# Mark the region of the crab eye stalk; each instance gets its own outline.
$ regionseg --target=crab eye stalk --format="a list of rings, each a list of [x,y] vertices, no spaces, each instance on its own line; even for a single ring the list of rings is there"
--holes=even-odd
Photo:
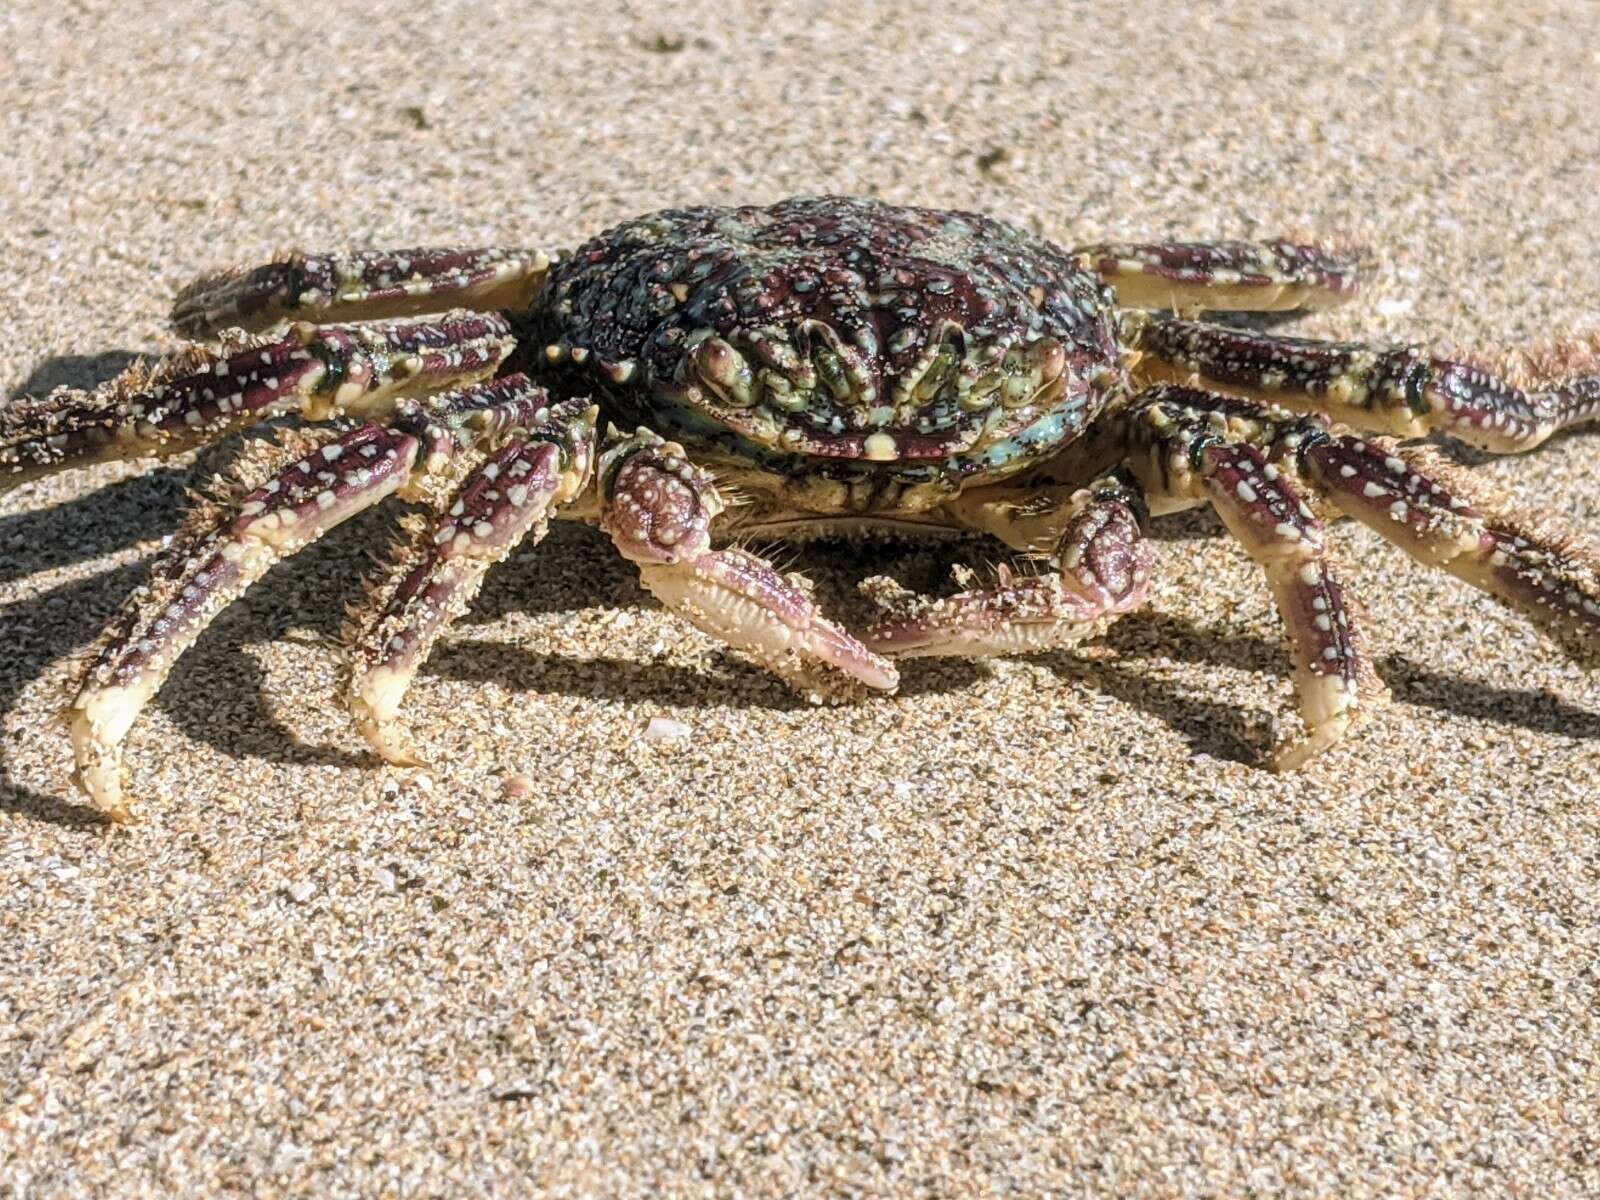
[[[748,407],[757,401],[757,392],[754,374],[744,356],[724,339],[714,336],[704,339],[690,354],[690,362],[694,373],[702,383],[724,402],[740,408]]]

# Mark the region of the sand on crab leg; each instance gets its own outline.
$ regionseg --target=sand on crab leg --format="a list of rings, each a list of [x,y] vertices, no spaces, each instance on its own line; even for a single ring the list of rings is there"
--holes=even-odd
[[[587,399],[564,401],[551,407],[539,425],[513,440],[469,474],[432,525],[415,521],[410,544],[397,547],[387,582],[373,587],[371,613],[353,612],[346,702],[362,736],[383,759],[397,765],[424,765],[395,718],[410,681],[449,622],[466,610],[488,570],[523,544],[543,539],[551,513],[577,496],[589,482],[594,464],[594,426],[597,410]]]
[[[120,744],[142,708],[155,693],[176,661],[219,613],[271,567],[343,521],[414,482],[416,475],[453,456],[460,444],[476,436],[500,436],[501,422],[476,420],[474,405],[499,410],[511,423],[539,409],[542,392],[520,376],[423,401],[407,402],[394,428],[370,422],[344,432],[287,433],[280,447],[258,442],[238,471],[265,482],[224,484],[219,495],[195,510],[155,564],[150,581],[131,595],[102,638],[68,712],[78,781],[95,806],[119,822],[131,816],[124,790]]]

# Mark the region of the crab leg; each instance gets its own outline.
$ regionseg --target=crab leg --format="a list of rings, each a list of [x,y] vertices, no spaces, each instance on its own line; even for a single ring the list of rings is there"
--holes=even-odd
[[[1214,437],[1245,441],[1265,453],[1273,465],[1315,495],[1375,530],[1422,563],[1448,571],[1529,618],[1578,660],[1600,664],[1600,563],[1586,550],[1530,518],[1473,504],[1468,475],[1425,447],[1405,447],[1332,429],[1325,417],[1303,418],[1283,410],[1187,387],[1160,385],[1141,394],[1135,422],[1154,430],[1206,425]]]
[[[199,278],[179,292],[170,316],[173,326],[187,337],[204,337],[228,326],[259,331],[287,318],[369,320],[457,308],[485,311],[525,308],[542,285],[551,263],[550,256],[535,250],[495,248],[423,248],[328,255],[295,255],[250,269],[234,269]]]
[[[371,589],[375,603],[370,615],[354,614],[347,703],[363,737],[383,759],[399,765],[420,764],[408,737],[393,721],[412,677],[450,621],[464,612],[489,569],[530,537],[535,544],[544,537],[550,513],[576,496],[589,481],[594,461],[594,426],[597,410],[585,399],[552,405],[540,426],[514,438],[468,476],[431,528],[417,522],[410,545],[401,548],[384,584]]]
[[[1428,355],[1413,348],[1388,348],[1285,337],[1179,319],[1147,318],[1133,322],[1137,347],[1148,356],[1142,372],[1153,380],[1168,377],[1181,382],[1193,376],[1222,388],[1305,412],[1323,412],[1360,429],[1412,439],[1440,431],[1493,453],[1529,450],[1560,429],[1600,418],[1600,354],[1594,346],[1574,346],[1534,363],[1537,381],[1530,391],[1473,364]]]
[[[276,472],[258,487],[246,483],[233,489],[237,498],[215,500],[196,511],[156,564],[150,582],[133,593],[108,628],[69,712],[79,781],[94,805],[120,821],[130,816],[123,792],[120,744],[141,709],[159,687],[175,662],[217,614],[276,562],[296,552],[339,523],[400,489],[414,476],[420,461],[436,461],[474,434],[472,403],[509,406],[524,412],[541,393],[520,377],[438,398],[424,421],[409,404],[404,428],[365,424],[345,433],[287,434],[289,445],[276,451],[258,445],[253,476]]]
[[[385,415],[397,395],[428,391],[489,376],[515,346],[508,321],[500,315],[461,312],[435,319],[342,326],[295,325],[279,340],[258,342],[220,355],[193,346],[148,370],[139,365],[91,394],[63,390],[11,406],[0,436],[0,488],[58,470],[108,460],[178,453],[219,439],[244,426],[297,408],[317,420],[341,411],[360,417]]]
[[[1085,489],[1026,496],[964,496],[948,506],[964,525],[994,534],[1015,548],[1051,557],[1058,570],[1019,578],[1003,567],[995,584],[934,601],[910,596],[882,576],[865,582],[863,588],[894,612],[870,628],[865,639],[875,651],[900,656],[953,655],[979,656],[1029,653],[1070,645],[1103,631],[1112,619],[1144,604],[1151,576],[1152,553],[1139,528],[1142,502],[1134,487],[1118,475],[1108,475]]]
[[[1340,581],[1326,554],[1322,526],[1288,480],[1287,473],[1258,449],[1229,428],[1227,409],[1188,403],[1204,393],[1172,394],[1179,389],[1155,388],[1134,402],[1129,463],[1155,503],[1208,502],[1263,571],[1292,642],[1298,710],[1305,727],[1304,736],[1281,744],[1271,759],[1276,771],[1298,767],[1364,721],[1387,694],[1365,653]]]
[[[1074,252],[1114,290],[1119,307],[1194,312],[1205,310],[1267,312],[1329,307],[1350,298],[1357,289],[1361,267],[1359,254],[1339,254],[1314,246],[1285,241],[1249,242],[1221,241],[1209,242],[1105,243],[1080,247]]]
[[[710,524],[725,506],[710,474],[689,463],[681,446],[641,429],[629,437],[617,436],[602,454],[600,468],[603,508],[601,524],[624,556],[639,565],[642,583],[662,602],[708,634],[755,658],[813,701],[850,698],[865,687],[892,691],[899,684],[896,668],[819,612],[805,580],[779,574],[766,560],[740,549],[710,549]]]
[[[1309,443],[1300,455],[1304,470],[1315,488],[1341,510],[1369,526],[1425,564],[1443,569],[1519,611],[1581,663],[1600,666],[1600,560],[1573,543],[1525,518],[1480,509],[1463,496],[1463,474],[1426,449],[1371,443],[1352,436],[1330,436]]]

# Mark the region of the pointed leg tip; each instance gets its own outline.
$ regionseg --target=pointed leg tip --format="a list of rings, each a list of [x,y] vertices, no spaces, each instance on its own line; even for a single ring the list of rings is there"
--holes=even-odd
[[[1372,714],[1369,710],[1348,709],[1327,720],[1306,728],[1297,736],[1283,738],[1270,752],[1265,766],[1274,774],[1283,775],[1302,769],[1366,722]]]
[[[1276,775],[1285,775],[1298,771],[1332,744],[1331,740],[1307,736],[1279,742],[1268,755],[1265,765],[1270,772]]]
[[[1298,770],[1372,721],[1391,699],[1390,690],[1363,659],[1361,669],[1353,683],[1331,674],[1298,681],[1299,734],[1284,737],[1270,753],[1266,765],[1274,774],[1285,774]]]
[[[421,755],[409,733],[397,718],[398,697],[394,703],[381,709],[370,707],[360,700],[353,707],[358,731],[371,750],[388,766],[403,771],[430,774],[433,769],[431,763]]]
[[[115,824],[129,824],[135,820],[125,788],[126,775],[119,742],[147,696],[147,689],[110,687],[96,691],[86,691],[68,712],[69,729],[74,755],[73,781],[94,808]]]
[[[359,733],[373,751],[388,764],[395,767],[428,769],[428,765],[417,752],[409,735],[396,718],[410,679],[410,673],[379,666],[370,669],[354,680],[347,697],[348,706]]]
[[[432,770],[431,764],[421,756],[408,736],[391,727],[365,733],[368,744],[390,767],[427,772]]]
[[[1342,717],[1328,723],[1280,740],[1269,753],[1265,765],[1274,775],[1285,775],[1301,770],[1341,740],[1350,728],[1352,722]]]
[[[139,820],[134,814],[132,810],[125,805],[119,804],[99,810],[112,825],[119,827],[130,827],[138,824]]]
[[[371,750],[388,765],[399,768],[411,768],[431,770],[430,764],[418,753],[409,735],[393,720],[366,719],[357,721],[358,731]]]
[[[71,779],[96,811],[113,824],[124,825],[135,823],[135,817],[125,790],[125,773],[117,747],[97,745],[80,753]]]

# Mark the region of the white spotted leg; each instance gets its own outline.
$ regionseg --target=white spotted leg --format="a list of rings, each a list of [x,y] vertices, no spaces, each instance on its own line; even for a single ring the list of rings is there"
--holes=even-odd
[[[1583,665],[1600,665],[1600,560],[1575,539],[1537,519],[1476,501],[1471,477],[1427,447],[1405,446],[1340,430],[1323,417],[1304,418],[1287,411],[1194,388],[1161,385],[1143,392],[1132,416],[1137,439],[1147,445],[1179,434],[1248,441],[1300,486],[1368,526],[1424,564],[1447,571],[1523,615]]]
[[[1357,292],[1363,267],[1361,250],[1337,250],[1284,240],[1256,242],[1226,241],[1197,242],[1101,243],[1077,248],[1074,252],[1114,290],[1118,307],[1182,312],[1217,311],[1275,312],[1326,308],[1351,298]]]
[[[1530,518],[1473,503],[1469,478],[1429,449],[1371,441],[1349,435],[1331,435],[1309,443],[1299,456],[1310,485],[1348,515],[1364,523],[1420,561],[1456,576],[1525,616],[1580,663],[1600,667],[1600,559],[1574,541]]]
[[[1559,430],[1600,420],[1600,343],[1579,339],[1542,353],[1524,355],[1520,380],[1469,361],[1436,356],[1412,347],[1389,347],[1294,338],[1196,321],[1140,316],[1128,323],[1136,348],[1144,354],[1139,373],[1151,382],[1196,380],[1255,400],[1301,412],[1326,414],[1357,429],[1409,439],[1441,432],[1494,454],[1530,450]]]
[[[711,549],[711,525],[724,506],[711,475],[689,462],[682,448],[642,429],[630,436],[614,435],[601,457],[602,526],[623,555],[639,566],[642,584],[664,604],[708,634],[755,659],[814,702],[850,698],[865,688],[892,690],[899,684],[896,668],[820,612],[803,580],[779,574],[768,561],[741,549]]]
[[[250,269],[230,269],[200,278],[179,292],[170,317],[175,328],[188,337],[202,337],[229,326],[258,331],[284,319],[364,321],[454,308],[481,311],[524,310],[546,278],[552,259],[542,252],[529,249],[437,247],[309,255],[296,253]]]
[[[995,535],[1014,548],[1046,559],[1054,569],[1021,576],[1002,566],[994,584],[935,599],[913,596],[882,576],[865,581],[862,587],[890,612],[867,631],[866,641],[874,650],[899,657],[938,655],[983,656],[1033,653],[1068,646],[1100,633],[1117,617],[1145,603],[1152,571],[1152,552],[1139,527],[1143,504],[1131,482],[1119,473],[1103,477],[1088,488],[1035,490],[983,489],[953,501],[948,508],[963,524]]]
[[[499,314],[456,312],[434,318],[351,325],[296,324],[277,339],[257,340],[216,352],[193,346],[147,369],[140,364],[90,394],[63,389],[41,398],[25,398],[8,407],[0,434],[0,491],[37,476],[91,463],[151,455],[167,456],[213,442],[254,423],[295,411],[316,420],[342,413],[362,419],[383,419],[400,399],[490,377],[516,345],[509,321]]]
[[[590,480],[594,462],[595,409],[586,399],[553,405],[540,425],[512,439],[497,453],[470,473],[433,523],[415,522],[410,543],[400,547],[383,580],[372,588],[369,610],[353,614],[346,702],[361,734],[382,758],[397,765],[423,765],[396,717],[412,678],[449,622],[466,610],[489,568],[529,540],[536,544],[545,535],[551,513],[577,496]]]
[[[1290,481],[1290,472],[1248,440],[1272,432],[1270,414],[1238,403],[1238,423],[1229,425],[1230,401],[1182,389],[1156,388],[1136,399],[1130,414],[1128,464],[1141,481],[1155,509],[1208,502],[1262,570],[1290,639],[1298,712],[1304,728],[1301,736],[1284,739],[1274,753],[1270,765],[1281,771],[1299,767],[1369,718],[1388,695],[1368,660],[1344,587],[1327,555],[1323,527]]]
[[[69,711],[78,781],[95,806],[118,821],[128,819],[120,746],[131,725],[180,657],[220,611],[277,562],[309,544],[334,526],[405,487],[424,471],[480,436],[492,442],[504,436],[507,423],[529,420],[548,407],[543,392],[519,376],[421,401],[407,401],[395,426],[367,423],[351,430],[285,435],[285,446],[257,443],[238,470],[242,482],[220,489],[225,493],[195,509],[154,566],[150,581],[132,594],[106,630]]]

